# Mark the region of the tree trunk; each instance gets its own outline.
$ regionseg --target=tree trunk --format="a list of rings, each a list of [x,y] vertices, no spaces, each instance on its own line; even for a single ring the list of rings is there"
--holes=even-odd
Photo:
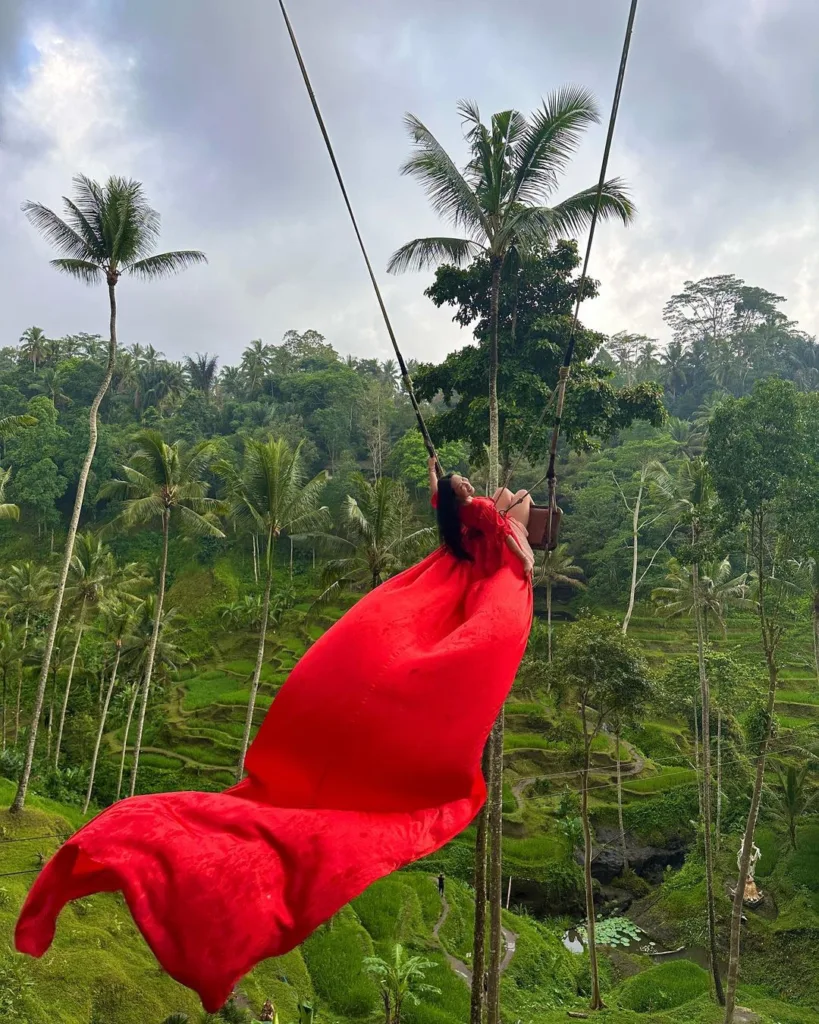
[[[2,751],[5,752],[6,748],[7,716],[7,667],[4,666],[3,670],[2,687]]]
[[[51,756],[54,710],[57,682],[58,669],[55,667],[52,673],[52,677],[49,706],[47,714],[48,718],[47,737],[47,744],[46,761],[50,762]]]
[[[488,489],[490,494],[494,494],[499,485],[499,416],[497,386],[499,363],[498,347],[500,278],[503,258],[495,255],[490,257],[491,275],[491,307],[490,311],[491,325],[489,372],[489,454]]]
[[[632,560],[632,574],[629,601],[622,628],[622,632],[626,635],[633,612],[636,594],[638,561],[638,532],[640,511],[643,488],[641,483],[633,511],[632,530],[633,549]]]
[[[716,807],[715,838],[715,850],[717,855],[719,854],[721,842],[721,821],[722,799],[722,711],[720,707],[718,714],[717,745],[716,751],[717,761],[717,784]]]
[[[55,751],[54,768],[57,769],[59,765],[61,746],[70,691],[79,647],[81,642],[84,626],[85,602],[83,601],[80,612],[77,628],[77,635],[73,651],[63,697]]]
[[[17,790],[10,809],[11,813],[19,813],[23,809],[30,781],[36,746],[39,719],[42,711],[51,660],[62,608],[67,579],[89,474],[97,442],[98,429],[97,418],[100,405],[110,385],[114,369],[117,343],[116,328],[116,307],[115,284],[109,281],[108,287],[110,310],[110,334],[106,372],[89,410],[89,443],[78,481],[73,511],[68,529],[64,554],[43,653],[33,709],[25,760]]]
[[[819,593],[815,593],[813,599],[812,619],[813,629],[813,639],[815,668],[818,682],[819,680]]]
[[[619,723],[615,733],[616,749],[617,775],[616,779],[617,784],[618,817],[620,836],[620,840],[623,862],[622,873],[625,874],[629,870],[623,813],[622,786],[620,747],[621,741]]]
[[[767,716],[767,729],[760,745],[751,802],[746,823],[745,835],[741,853],[739,875],[732,908],[725,1018],[723,1024],[732,1024],[737,992],[741,935],[741,925],[744,891],[748,875],[754,837],[763,786],[767,752],[771,736],[778,678],[778,668],[775,657],[775,644],[769,628],[765,606],[764,573],[764,525],[761,513],[758,518],[759,537],[757,550],[758,602],[761,635],[769,676],[769,685],[766,708]]]
[[[487,1024],[500,1024],[500,966],[503,955],[503,936],[501,915],[502,905],[502,828],[504,725],[504,712],[502,707],[493,728],[493,736],[490,779],[488,827],[489,831],[489,868],[488,891],[489,913],[489,945],[487,999]]]
[[[254,581],[258,584],[258,569],[257,546],[256,536],[255,533],[251,535],[252,539],[253,568],[254,574]]]
[[[598,1010],[604,1007],[600,994],[599,975],[596,947],[595,914],[591,866],[592,862],[592,847],[588,800],[591,738],[588,733],[586,717],[585,696],[581,704],[582,727],[584,743],[584,762],[582,776],[581,812],[584,840],[584,873],[587,922],[587,942],[590,961],[591,983],[592,987],[590,1009]]]
[[[547,581],[547,634],[548,656],[548,663],[552,664],[552,580]]]
[[[107,717],[114,688],[116,683],[117,673],[121,655],[121,641],[118,641],[116,647],[116,655],[108,687],[106,692],[90,768],[88,788],[83,808],[83,814],[87,813],[92,796],[97,763]]]
[[[124,731],[116,797],[117,802],[120,798],[124,772],[124,767],[127,750],[127,743],[136,702],[139,692],[139,687],[135,686],[129,703],[129,707]]]
[[[266,575],[262,614],[255,667],[251,683],[244,730],[236,778],[237,782],[241,781],[244,771],[244,763],[249,743],[265,650],[266,638],[273,573],[271,557],[274,541],[272,528],[269,533],[267,542]]]
[[[482,1024],[485,999],[484,987],[487,890],[487,850],[488,808],[486,803],[478,816],[475,855],[475,871],[474,875],[475,903],[470,1024]],[[488,780],[490,774],[492,738],[491,733],[484,748],[482,767],[484,779]]]
[[[695,697],[693,704],[694,737],[695,739],[695,766],[697,779],[698,799],[698,805],[699,815],[702,816],[703,810],[701,771],[700,742],[699,743],[700,724],[698,720],[698,705]]]
[[[14,738],[14,747],[16,748],[18,745],[20,726],[20,718],[23,678],[23,664],[21,659],[18,663],[18,674],[15,713]]]
[[[703,777],[703,795],[702,806],[703,814],[708,936],[710,965],[716,998],[720,1005],[726,1005],[720,974],[717,951],[712,842],[710,741],[710,691],[705,659],[703,623],[699,597],[699,566],[695,561],[692,565],[692,580],[694,592],[694,614],[697,632],[698,665],[702,716],[701,720]]]
[[[167,566],[170,519],[170,510],[166,508],[163,514],[162,526],[163,536],[163,549],[153,628],[145,667],[140,708],[130,781],[130,796],[134,796],[145,720],[151,684],[154,660],[161,626],[165,593]]]

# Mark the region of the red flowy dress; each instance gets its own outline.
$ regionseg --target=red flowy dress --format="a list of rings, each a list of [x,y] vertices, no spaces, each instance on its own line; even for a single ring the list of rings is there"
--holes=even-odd
[[[480,762],[485,740],[508,692],[525,649],[531,623],[532,592],[520,562],[504,543],[507,534],[519,535],[488,499],[478,498],[462,507],[465,542],[475,561],[458,561],[443,548],[369,593],[324,634],[300,660],[272,704],[246,759],[247,778],[221,794],[185,792],[140,796],[115,803],[73,835],[48,862],[29,893],[16,928],[16,947],[22,952],[41,957],[52,942],[59,913],[68,901],[102,891],[121,890],[135,921],[165,971],[197,992],[209,1012],[222,1007],[236,984],[258,961],[288,952],[375,880],[441,847],[470,824],[486,797]]]

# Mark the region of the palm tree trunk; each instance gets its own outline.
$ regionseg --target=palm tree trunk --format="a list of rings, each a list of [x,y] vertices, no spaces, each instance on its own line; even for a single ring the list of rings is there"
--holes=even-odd
[[[131,698],[127,715],[123,738],[116,796],[117,802],[120,798],[124,772],[124,767],[127,750],[127,745],[129,733],[136,702],[139,692],[139,688],[135,686]]]
[[[626,635],[633,612],[636,594],[638,561],[638,532],[640,511],[643,488],[641,483],[633,511],[632,532],[633,549],[632,562],[632,571],[629,602],[622,628],[622,632]]]
[[[620,747],[621,740],[619,723],[615,732],[616,750],[617,776],[617,787],[618,817],[621,849],[623,862],[622,873],[625,874],[629,869],[623,813],[622,782]]]
[[[71,660],[62,703],[60,720],[57,735],[54,764],[55,771],[58,767],[68,702],[77,656],[83,633],[84,627],[85,601],[83,601],[78,621],[77,634]]]
[[[22,692],[23,680],[23,665],[21,659],[18,663],[18,675],[16,699],[15,712],[14,739],[14,747],[16,748],[18,745],[20,726],[20,716]]]
[[[121,655],[121,642],[118,641],[116,647],[116,655],[100,718],[99,726],[90,768],[88,788],[83,808],[83,814],[87,814],[93,791],[97,763],[107,717],[114,688],[116,683],[117,673]]]
[[[590,961],[591,983],[592,987],[590,1009],[595,1010],[603,1008],[599,983],[599,973],[596,948],[595,913],[591,867],[592,861],[592,847],[588,800],[591,738],[588,733],[586,717],[585,695],[581,705],[582,728],[584,741],[584,760],[582,776],[581,812],[584,839],[584,870],[587,925],[587,942]]]
[[[722,711],[720,707],[718,711],[717,746],[716,750],[717,764],[717,784],[716,807],[715,838],[715,850],[717,855],[719,854],[721,841],[721,821],[722,799]]]
[[[3,671],[2,688],[2,751],[5,752],[6,748],[7,714],[7,669],[4,665]]]
[[[813,631],[813,639],[815,668],[818,682],[819,680],[819,593],[815,593],[813,599],[812,619]]]
[[[266,575],[262,614],[256,660],[251,684],[241,749],[237,769],[237,782],[241,781],[244,771],[244,764],[249,744],[260,678],[264,657],[273,573],[272,555],[274,542],[274,538],[272,528],[268,535],[267,544]]]
[[[258,570],[257,547],[256,535],[255,533],[251,535],[252,537],[253,570],[254,572],[254,581],[258,584]]]
[[[547,581],[547,635],[548,657],[548,663],[552,664],[552,580]]]
[[[478,817],[475,856],[474,886],[475,890],[475,907],[473,949],[470,1024],[482,1024],[485,998],[484,988],[486,915],[487,901],[487,848],[488,808],[485,804]],[[492,738],[490,734],[484,749],[482,764],[484,779],[488,779],[490,772]]]
[[[502,905],[502,827],[504,724],[504,712],[502,708],[493,727],[488,808],[489,854],[488,900],[489,906],[489,946],[487,1000],[487,1024],[500,1024],[500,966],[503,954],[503,936],[501,915]]]
[[[135,791],[141,745],[152,677],[154,660],[161,626],[166,582],[170,517],[170,510],[166,508],[163,514],[162,526],[163,536],[163,549],[153,628],[145,667],[140,708],[130,781],[130,796],[134,796]]]
[[[699,815],[702,816],[703,810],[701,771],[700,742],[700,724],[698,720],[698,705],[695,697],[693,704],[694,737],[695,739],[695,767],[697,778],[698,800],[698,805]]]
[[[489,373],[489,493],[493,495],[499,485],[499,416],[497,386],[499,363],[498,347],[500,278],[503,258],[493,255],[490,259],[491,273],[491,307],[490,311],[491,327]]]
[[[697,632],[698,665],[702,716],[701,722],[703,773],[703,798],[702,803],[703,815],[708,937],[710,966],[717,1000],[720,1005],[725,1005],[725,1000],[717,955],[716,922],[713,870],[711,802],[711,775],[710,752],[711,745],[710,712],[710,690],[705,661],[704,636],[702,614],[699,599],[699,566],[696,561],[692,565],[692,579],[694,594],[694,614]]]
[[[757,550],[758,596],[758,608],[762,641],[769,675],[769,685],[766,709],[768,726],[759,748],[753,791],[746,824],[744,840],[741,853],[739,875],[732,908],[725,1016],[723,1024],[732,1024],[737,992],[740,951],[742,910],[745,886],[747,880],[764,779],[766,760],[774,716],[778,671],[775,655],[775,645],[769,627],[765,605],[764,578],[764,543],[763,522],[761,513],[758,518],[759,537]]]
[[[64,598],[65,590],[89,474],[97,443],[98,429],[97,417],[100,405],[110,385],[114,370],[117,343],[116,328],[116,307],[115,284],[109,281],[110,333],[106,371],[89,410],[89,437],[88,446],[78,481],[73,511],[68,529],[64,554],[45,644],[32,714],[25,760],[17,790],[10,808],[11,813],[19,813],[23,809],[30,781],[35,752],[39,719],[42,711],[51,660]]]

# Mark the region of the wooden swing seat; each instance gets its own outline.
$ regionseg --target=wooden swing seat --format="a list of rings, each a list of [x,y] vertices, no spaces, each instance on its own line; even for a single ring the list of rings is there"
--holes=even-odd
[[[562,511],[558,506],[553,509],[549,506],[533,505],[530,508],[528,528],[528,537],[530,546],[536,550],[553,550],[557,547],[562,516]],[[551,530],[548,529],[551,517]]]

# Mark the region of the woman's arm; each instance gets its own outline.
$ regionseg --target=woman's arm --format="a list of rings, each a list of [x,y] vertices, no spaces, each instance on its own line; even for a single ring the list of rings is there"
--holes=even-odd
[[[512,534],[506,535],[506,546],[519,558],[523,565],[525,575],[530,576],[534,567],[534,562],[531,556],[521,548]]]
[[[438,487],[438,479],[435,458],[431,457],[428,460],[428,468],[430,492],[431,498],[433,498],[437,495]]]

